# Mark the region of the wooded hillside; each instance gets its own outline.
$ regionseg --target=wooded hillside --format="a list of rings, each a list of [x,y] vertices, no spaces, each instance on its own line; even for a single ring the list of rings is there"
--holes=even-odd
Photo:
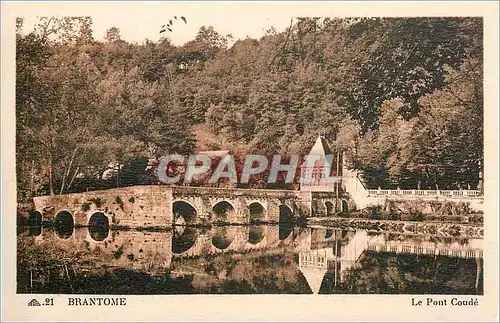
[[[170,153],[189,153],[198,150],[226,149],[240,153],[283,154],[307,153],[319,133],[324,134],[332,146],[343,149],[351,166],[364,172],[367,186],[440,189],[477,188],[483,157],[483,26],[481,18],[421,18],[293,19],[289,29],[282,31],[270,30],[260,39],[233,40],[210,27],[202,27],[195,38],[182,46],[174,46],[168,38],[136,44],[121,40],[119,29],[111,26],[104,42],[92,38],[92,20],[88,17],[66,18],[41,18],[34,32],[23,32],[23,19],[17,20],[16,83],[16,150],[18,190],[30,194],[64,193],[114,185],[150,184],[154,176],[143,171],[148,159]],[[101,178],[111,161],[122,165],[118,177],[105,181]]]

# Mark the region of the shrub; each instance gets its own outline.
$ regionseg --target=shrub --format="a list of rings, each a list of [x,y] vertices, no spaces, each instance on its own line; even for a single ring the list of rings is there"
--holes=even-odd
[[[401,215],[396,213],[392,213],[388,215],[388,220],[401,220]]]
[[[454,210],[454,203],[449,201],[444,201],[446,202],[443,202],[439,211],[440,214],[443,215],[452,215]]]
[[[351,215],[347,212],[341,212],[337,213],[337,216],[343,218],[349,218],[350,216]]]
[[[450,216],[443,216],[442,218],[443,222],[465,222],[466,220],[466,218],[459,215],[454,215]]]
[[[470,213],[470,203],[468,202],[459,202],[455,204],[456,214],[459,215],[466,215]]]
[[[483,224],[484,222],[484,216],[481,214],[477,214],[466,217],[468,218],[468,222],[472,223]]]
[[[382,206],[378,205],[373,205],[375,206],[368,206],[367,208],[369,213],[369,217],[371,218],[379,216],[379,218],[382,214]]]

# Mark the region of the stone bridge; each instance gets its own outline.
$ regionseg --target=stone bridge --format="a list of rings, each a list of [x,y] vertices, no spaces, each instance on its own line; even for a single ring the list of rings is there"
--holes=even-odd
[[[453,257],[482,259],[483,255],[483,239],[433,237],[426,235],[403,235],[390,233],[371,235],[364,231],[356,231],[322,228],[282,228],[278,226],[262,225],[260,226],[243,226],[200,228],[185,227],[159,232],[128,230],[111,230],[95,232],[90,228],[73,228],[68,232],[44,228],[30,234],[37,244],[47,243],[69,252],[81,252],[82,262],[77,269],[81,271],[89,270],[85,264],[90,261],[93,269],[102,266],[131,269],[146,272],[152,275],[161,275],[173,269],[179,276],[195,274],[204,270],[203,263],[208,262],[205,257],[237,257],[242,254],[252,257],[262,257],[287,254],[298,254],[298,268],[306,279],[313,293],[318,293],[327,272],[334,274],[335,282],[342,283],[349,274],[350,270],[357,267],[365,251],[384,252],[435,256],[440,255]],[[199,266],[184,265],[184,260],[197,259]]]
[[[308,212],[307,205],[303,205],[302,201],[296,191],[284,190],[225,189],[221,188],[180,186],[172,188],[172,210],[175,223],[182,222],[189,224],[221,222],[244,224],[254,221],[271,222],[278,223],[280,216],[291,216]]]
[[[34,197],[35,210],[33,216],[40,221],[52,221],[68,225],[85,226],[96,224],[123,227],[170,227],[174,225],[207,225],[215,223],[246,224],[263,222],[267,223],[290,222],[295,218],[302,216],[307,217],[320,214],[333,215],[336,198],[334,192],[308,192],[285,190],[225,189],[221,188],[178,186],[155,186],[136,186],[80,193],[50,196]],[[347,202],[342,202],[347,209]]]
[[[128,187],[71,194],[35,197],[34,203],[36,211],[35,216],[41,218],[42,221],[53,221],[57,224],[63,224],[68,227],[74,226],[90,226],[94,224],[110,225],[125,227],[169,227],[172,223],[172,188],[162,186],[134,186]]]
[[[331,191],[297,190],[274,190],[152,185],[148,186],[136,186],[62,195],[34,197],[35,211],[32,215],[37,221],[52,221],[68,225],[85,226],[96,224],[124,227],[170,227],[174,225],[246,224],[253,223],[272,223],[287,222],[292,223],[295,218],[306,217],[331,216],[339,211],[343,212],[378,205],[384,206],[389,201],[394,201],[400,205],[413,201],[424,201],[417,206],[427,213],[435,212],[433,202],[441,203],[448,201],[466,203],[471,211],[483,211],[483,196],[477,191],[438,191],[416,190],[367,190],[357,176],[348,172],[342,176],[342,186],[337,194],[334,187]]]

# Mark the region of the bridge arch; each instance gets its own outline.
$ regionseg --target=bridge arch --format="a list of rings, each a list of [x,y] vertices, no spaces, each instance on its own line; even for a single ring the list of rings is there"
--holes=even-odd
[[[96,241],[102,241],[106,239],[109,235],[110,223],[109,218],[102,212],[98,211],[98,212],[93,213],[89,219],[89,224],[88,222],[89,229],[89,233],[91,238]]]
[[[293,212],[291,208],[287,205],[283,204],[279,206],[279,222],[282,223],[293,223]]]
[[[74,229],[74,220],[73,216],[69,211],[63,210],[59,212],[55,215],[54,222],[54,226],[57,236],[62,239],[67,239],[71,237],[73,233]]]
[[[259,202],[253,202],[248,205],[249,222],[260,221],[264,221],[266,220],[267,212],[264,206]]]
[[[234,240],[236,236],[236,229],[235,227],[223,226],[218,226],[220,227],[216,227],[212,237],[212,245],[218,249],[223,250],[227,249],[231,245]]]
[[[342,199],[341,202],[341,212],[349,212],[349,208],[348,203],[346,200]]]
[[[335,208],[333,203],[329,201],[326,201],[325,204],[326,209],[326,213],[327,217],[331,217],[334,212]]]
[[[283,240],[290,236],[290,235],[293,231],[293,212],[289,206],[284,204],[279,206],[279,240]]]
[[[257,244],[263,240],[265,236],[265,227],[263,226],[251,226],[249,227],[248,236],[248,242],[253,245]]]
[[[175,200],[172,205],[172,210],[174,219],[173,220],[175,225],[186,225],[195,224],[197,216],[197,211],[194,205],[188,201],[182,200]]]
[[[236,213],[236,210],[234,206],[229,202],[225,200],[218,202],[214,204],[212,208],[212,212],[217,220],[230,222],[233,219]]]

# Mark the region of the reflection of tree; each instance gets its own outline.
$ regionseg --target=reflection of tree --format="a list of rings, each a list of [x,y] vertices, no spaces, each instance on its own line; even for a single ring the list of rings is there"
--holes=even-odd
[[[184,266],[197,267],[200,263],[204,264],[204,270],[205,276],[195,275],[193,279],[193,287],[201,293],[247,293],[270,294],[275,293],[279,294],[286,293],[310,293],[310,289],[305,279],[298,270],[291,254],[250,258],[236,258],[220,256],[212,259],[208,262],[207,259],[192,260],[193,263],[184,263]]]

